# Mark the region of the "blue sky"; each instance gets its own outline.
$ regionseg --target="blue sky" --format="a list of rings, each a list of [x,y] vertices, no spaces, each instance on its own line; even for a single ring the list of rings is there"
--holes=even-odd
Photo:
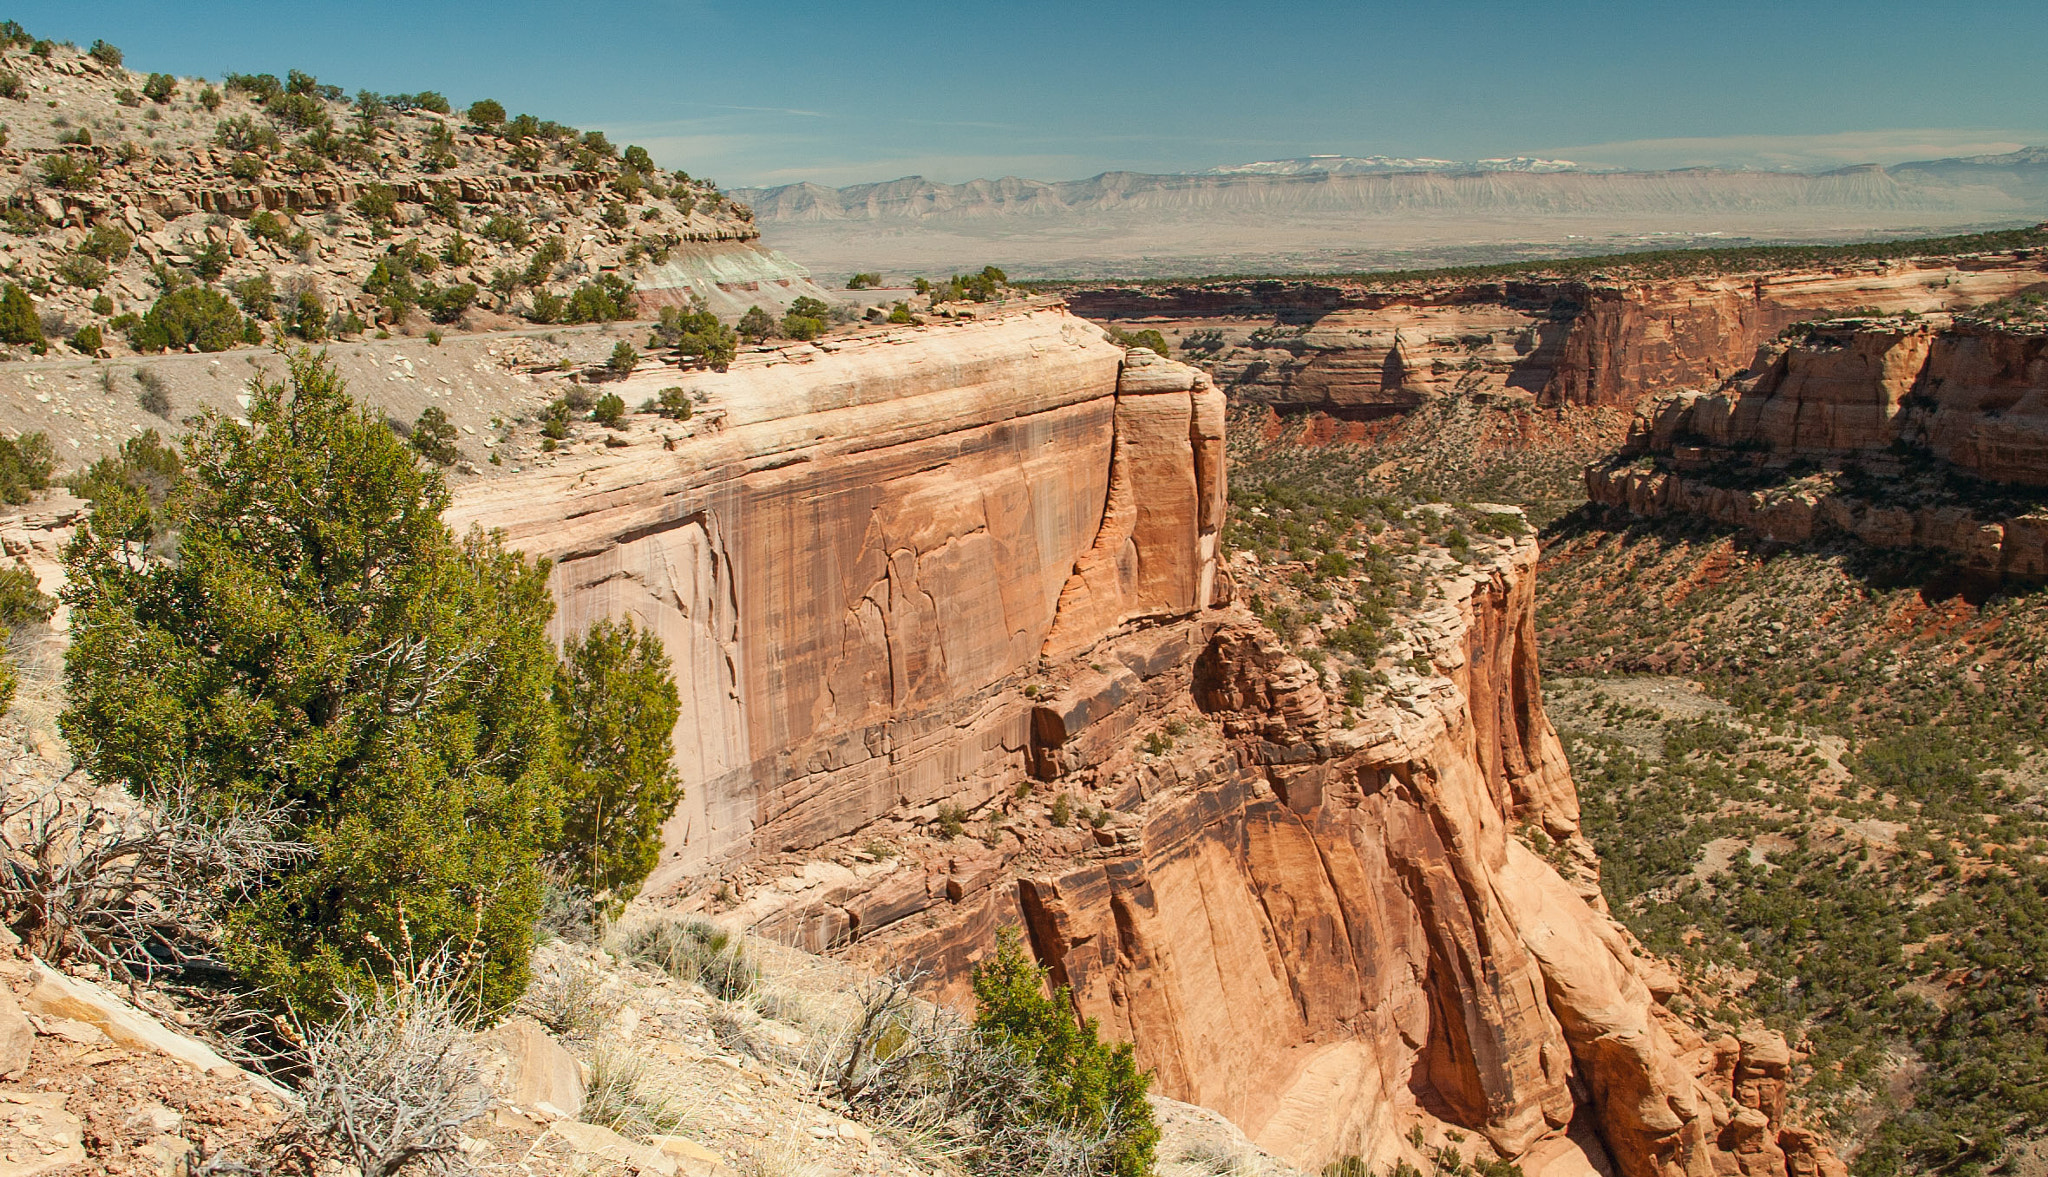
[[[256,0],[11,3],[7,10],[38,36],[119,44],[131,68],[201,75],[305,69],[353,91],[439,89],[461,103],[479,97],[648,146],[660,161],[732,186],[806,181],[839,184],[917,174],[948,181],[1009,174],[1064,180],[1115,168],[1172,172],[1309,154],[1422,155],[1460,159],[1532,154],[1606,166],[1667,167],[1707,164],[1812,168],[1999,150],[2048,142],[2048,3],[1665,3],[1486,3],[1117,3],[840,3],[623,0],[589,3]]]

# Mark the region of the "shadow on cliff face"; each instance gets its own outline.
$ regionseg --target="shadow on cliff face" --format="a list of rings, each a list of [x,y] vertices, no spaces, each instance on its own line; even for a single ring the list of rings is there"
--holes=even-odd
[[[1973,608],[1983,608],[2003,596],[2023,595],[2040,586],[1972,568],[1951,553],[1911,549],[1893,550],[1874,548],[1846,535],[1831,535],[1812,543],[1789,543],[1756,535],[1737,527],[1689,516],[1646,519],[1597,503],[1587,503],[1542,528],[1538,538],[1546,553],[1584,541],[1612,538],[1625,550],[1645,542],[1662,547],[1724,541],[1732,552],[1766,565],[1785,556],[1822,556],[1846,576],[1879,593],[1914,590],[1922,604],[1932,606],[1959,600]],[[1721,576],[1711,565],[1703,565],[1699,575],[1709,583]],[[1626,607],[1626,600],[1617,599],[1614,604]]]

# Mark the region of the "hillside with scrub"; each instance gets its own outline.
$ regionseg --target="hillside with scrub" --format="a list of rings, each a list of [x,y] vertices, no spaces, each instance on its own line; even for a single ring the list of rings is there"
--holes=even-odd
[[[656,166],[645,150],[480,99],[457,108],[440,93],[351,93],[297,70],[202,79],[129,72],[120,50],[101,41],[86,49],[39,40],[12,24],[0,29],[0,177],[12,177],[0,209],[0,266],[13,290],[0,305],[0,344],[108,356],[190,349],[216,351],[282,337],[313,343],[383,331],[467,330],[524,323],[580,323],[639,317],[635,290],[664,284],[663,267],[715,246],[755,240],[748,209],[723,197],[711,181]],[[673,299],[687,305],[691,291],[685,273]]]

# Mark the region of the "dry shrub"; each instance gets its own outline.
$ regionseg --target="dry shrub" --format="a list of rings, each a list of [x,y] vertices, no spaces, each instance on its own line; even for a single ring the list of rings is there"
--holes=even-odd
[[[300,1131],[337,1152],[368,1177],[386,1177],[410,1163],[446,1172],[468,1168],[459,1148],[463,1126],[488,1109],[492,1099],[479,1074],[479,1049],[468,1027],[477,1015],[471,962],[443,951],[390,983],[380,983],[367,993],[342,992],[340,1015],[327,1022],[299,1029],[304,1042],[303,1075],[298,1085],[305,1106]]]
[[[1255,1155],[1245,1148],[1222,1143],[1201,1143],[1187,1149],[1180,1158],[1183,1163],[1196,1166],[1215,1177],[1257,1177],[1261,1170]]]
[[[899,974],[873,980],[860,991],[858,1008],[841,1032],[824,1043],[811,1062],[816,1082],[847,1103],[850,1110],[929,1159],[951,1158],[992,1177],[1095,1177],[1113,1141],[1108,1132],[1047,1123],[1018,1123],[1013,1113],[1038,1099],[1043,1082],[1032,1060],[1007,1045],[984,1040],[970,1023],[952,1011],[916,1000],[913,993],[920,974]]]
[[[751,994],[759,985],[760,971],[738,937],[707,922],[662,920],[640,924],[621,931],[614,939],[613,950],[624,959],[655,966],[678,980],[697,983],[720,1000],[737,1000]]]
[[[782,1065],[800,1065],[803,1060],[801,1052],[786,1045],[764,1032],[765,1017],[759,1015],[758,998],[753,1003],[723,1003],[712,1009],[709,1019],[714,1038],[732,1053]]]
[[[677,1095],[660,1083],[644,1057],[621,1045],[600,1046],[591,1059],[591,1078],[580,1119],[612,1129],[623,1136],[639,1139],[675,1132],[688,1122],[688,1115]]]
[[[620,1008],[621,1002],[605,993],[606,979],[601,971],[579,960],[564,959],[536,973],[518,1007],[554,1033],[566,1039],[593,1037]]]

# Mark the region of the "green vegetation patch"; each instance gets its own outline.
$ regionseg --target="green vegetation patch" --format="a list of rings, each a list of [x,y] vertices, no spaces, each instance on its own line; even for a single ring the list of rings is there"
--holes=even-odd
[[[1681,673],[1729,710],[1707,718],[1623,702],[1604,680],[1552,696],[1611,907],[1652,952],[1680,961],[1708,1023],[1731,1027],[1758,1016],[1810,1050],[1797,1097],[1853,1149],[1857,1174],[2000,1172],[2048,1120],[2048,805],[2048,589],[1988,591],[1932,558],[1848,550],[1775,550],[1710,527],[1676,522],[1609,530],[1588,515],[1549,534],[1539,617],[1548,665],[1576,671]]]

